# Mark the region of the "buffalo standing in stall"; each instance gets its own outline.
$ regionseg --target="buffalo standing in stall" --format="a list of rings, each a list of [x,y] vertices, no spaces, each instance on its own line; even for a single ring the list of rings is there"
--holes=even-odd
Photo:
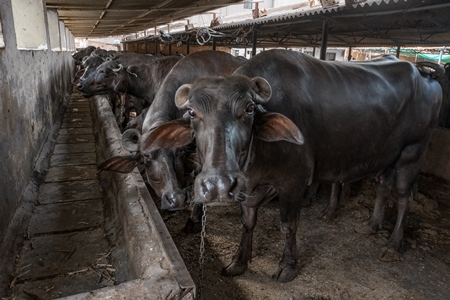
[[[138,65],[145,65],[149,68],[159,69],[163,65],[156,63],[159,59],[150,55],[134,53],[118,53],[114,56],[111,56],[104,62],[94,69],[86,69],[85,73],[76,88],[86,97],[90,97],[94,95],[107,95],[110,101],[113,112],[116,116],[116,98],[120,94],[120,106],[124,110],[119,113],[119,126],[124,127],[128,121],[129,112],[134,108],[137,114],[141,113],[144,107],[149,106],[153,98],[148,98],[145,91],[140,94],[134,95],[127,92],[129,87],[131,91],[135,91],[132,86],[127,85],[125,91],[115,89],[116,85],[114,81],[118,80],[118,71],[122,70],[123,66]],[[164,68],[166,74],[175,63],[168,59],[172,63]],[[161,81],[160,77],[155,78],[146,78],[147,81],[154,80]]]
[[[181,109],[187,109],[190,117],[169,122],[152,131],[142,143],[141,150],[143,154],[162,148],[181,147],[195,139],[198,158],[203,167],[194,184],[195,201],[206,204],[240,202],[244,229],[240,245],[230,265],[222,273],[231,276],[242,274],[246,269],[252,253],[252,237],[260,205],[278,195],[280,204],[281,229],[285,236],[285,247],[274,278],[282,282],[289,282],[297,276],[298,257],[296,235],[303,195],[311,182],[350,182],[367,177],[376,177],[376,205],[369,221],[360,231],[374,233],[382,224],[386,199],[394,184],[397,190],[398,212],[396,226],[379,259],[386,261],[399,260],[399,250],[403,237],[405,217],[411,205],[413,186],[417,178],[432,131],[437,124],[442,95],[440,87],[436,80],[420,73],[414,65],[389,56],[357,64],[349,62],[325,62],[301,53],[284,50],[270,50],[258,54],[234,72],[233,76],[202,79],[191,85],[183,85],[176,93],[176,104]]]
[[[124,157],[120,156],[110,158],[98,166],[101,169],[122,172],[131,172],[139,163],[143,163],[146,171],[147,180],[157,196],[161,198],[161,210],[174,210],[184,208],[187,202],[186,181],[184,177],[192,168],[189,148],[178,149],[174,148],[168,149],[159,149],[155,151],[147,151],[146,146],[140,144],[140,133],[135,131],[125,131],[123,138],[123,143],[133,154]],[[229,75],[247,60],[240,57],[235,57],[228,53],[217,51],[202,51],[189,54],[176,64],[169,73],[160,87],[142,125],[142,135],[144,139],[156,128],[166,122],[180,117],[183,113],[178,110],[174,103],[175,93],[180,86],[187,83],[192,83],[196,80],[213,76]]]
[[[80,49],[71,55],[77,65],[81,65],[82,61],[83,58],[88,56],[94,51],[97,49],[95,46],[90,46]]]

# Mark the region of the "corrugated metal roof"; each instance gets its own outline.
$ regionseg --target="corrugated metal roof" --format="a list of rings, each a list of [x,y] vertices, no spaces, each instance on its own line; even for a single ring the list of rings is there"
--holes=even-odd
[[[232,35],[240,31],[248,37],[239,46],[249,46],[249,31],[256,31],[258,47],[281,46],[320,46],[324,21],[327,21],[329,30],[328,41],[329,46],[431,46],[437,46],[450,45],[450,2],[441,0],[393,0],[375,1],[371,0],[363,1],[354,0],[346,1],[340,0],[339,4],[334,7],[309,9],[301,8],[272,13],[268,11],[268,16],[256,19],[233,20],[214,27],[214,30]],[[229,43],[237,37],[231,36]]]
[[[181,19],[212,10],[235,3],[242,2],[242,0],[167,0],[163,1],[149,0],[45,0],[47,9],[52,9],[58,12],[59,18],[72,33],[76,37],[105,37],[119,35],[129,34],[144,30],[169,23],[173,20]]]
[[[323,22],[327,21],[329,31],[328,46],[435,46],[450,45],[450,2],[444,0],[321,0],[321,3],[338,3],[327,8],[311,8],[302,4],[281,9],[268,10],[267,16],[256,19],[249,17],[237,20],[228,20],[213,29],[222,33],[221,37],[215,39],[218,44],[234,47],[251,47],[251,35],[256,31],[258,47],[321,46]],[[102,37],[131,34],[166,24],[174,20],[178,20],[228,5],[243,2],[238,0],[163,0],[45,0],[47,8],[57,10],[59,16],[75,37]],[[191,35],[190,41],[195,44],[195,37],[192,32],[182,32]]]

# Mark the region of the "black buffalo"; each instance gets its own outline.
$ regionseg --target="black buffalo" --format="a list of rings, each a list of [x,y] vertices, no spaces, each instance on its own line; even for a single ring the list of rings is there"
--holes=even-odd
[[[90,97],[94,95],[107,95],[110,101],[113,112],[116,116],[116,106],[118,101],[120,107],[125,109],[125,114],[121,111],[118,116],[119,122],[119,126],[125,126],[128,121],[127,108],[132,107],[139,111],[141,111],[145,105],[145,101],[138,97],[131,95],[121,95],[114,91],[114,81],[117,77],[116,71],[120,70],[121,66],[128,66],[134,64],[145,64],[153,61],[157,58],[151,55],[135,53],[117,53],[114,57],[110,57],[104,62],[86,76],[77,84],[77,89],[86,97]]]
[[[285,249],[273,278],[286,283],[296,277],[298,257],[296,235],[303,195],[311,182],[350,182],[367,177],[376,177],[377,198],[373,214],[365,227],[367,232],[375,232],[382,224],[386,199],[395,184],[398,197],[398,215],[395,228],[379,259],[387,261],[399,260],[398,251],[403,238],[404,222],[412,201],[412,191],[433,129],[437,124],[442,94],[438,81],[420,73],[414,65],[389,56],[359,63],[345,62],[324,62],[302,53],[285,50],[271,50],[260,53],[236,70],[232,76],[202,79],[191,85],[184,85],[177,91],[176,103],[179,108],[188,110],[190,118],[181,119],[164,124],[152,131],[145,144],[147,152],[161,148],[180,147],[191,142],[195,138],[198,158],[203,167],[194,184],[195,201],[207,204],[240,202],[244,229],[240,245],[230,265],[222,272],[230,277],[244,272],[251,257],[253,230],[256,224],[257,212],[261,204],[278,195],[280,206],[281,229],[285,236]]]
[[[165,78],[172,68],[182,57],[180,56],[169,56],[165,57],[157,58],[148,63],[139,65],[131,65],[127,67],[120,66],[115,72],[115,76],[111,86],[115,92],[126,93],[144,99],[149,105],[152,103],[155,96]]]
[[[88,56],[94,51],[97,49],[95,46],[90,46],[80,49],[74,53],[72,54],[72,58],[75,60],[76,64],[81,65],[82,61],[83,58]]]
[[[139,144],[127,148],[132,151],[139,151],[139,155],[134,154],[123,157],[119,156],[110,158],[100,165],[100,169],[124,172],[130,172],[140,161],[144,164],[148,181],[157,196],[161,198],[161,208],[165,210],[173,210],[185,208],[187,196],[186,190],[187,178],[183,176],[192,169],[191,147],[160,149],[155,151],[147,150],[146,144],[148,135],[161,124],[180,117],[183,113],[179,111],[174,102],[175,94],[178,88],[184,84],[191,83],[200,78],[230,74],[243,63],[245,59],[235,57],[228,53],[217,51],[202,51],[187,55],[174,66],[166,77],[158,91],[153,102],[149,108],[142,126],[142,138],[138,139],[141,133],[125,132],[123,140],[128,146],[133,139]]]
[[[127,67],[131,65],[137,65],[150,63],[156,59],[154,56],[135,53],[124,53],[119,55],[118,55],[112,59],[107,60],[101,64],[92,72],[87,76],[77,85],[77,89],[84,95],[87,97],[94,95],[104,94],[111,90],[112,90],[112,84],[117,75],[113,70],[119,70],[121,65]]]
[[[443,93],[443,97],[442,102],[439,119],[439,126],[446,128],[450,128],[450,64],[448,63],[446,64],[445,65],[445,76],[438,78],[438,82],[440,83]]]
[[[81,82],[78,84],[82,84],[82,83],[91,73],[95,71],[97,67],[101,65],[106,59],[102,57],[98,56],[91,56],[91,55],[83,59],[82,65],[83,69],[83,72],[79,80]]]

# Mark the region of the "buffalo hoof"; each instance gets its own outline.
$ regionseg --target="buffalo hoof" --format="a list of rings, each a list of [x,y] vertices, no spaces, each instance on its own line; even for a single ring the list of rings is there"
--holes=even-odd
[[[336,219],[337,215],[337,211],[335,210],[329,210],[325,209],[318,215],[318,219],[325,221],[331,221]]]
[[[239,264],[235,262],[232,262],[230,265],[223,269],[222,274],[222,275],[231,277],[232,276],[237,276],[242,274],[246,271],[247,267],[247,264]]]
[[[399,252],[392,248],[385,247],[379,257],[379,260],[386,262],[395,262],[400,261],[402,260],[401,256]]]
[[[360,224],[355,226],[354,228],[355,232],[366,235],[371,235],[376,233],[376,229],[375,229],[368,224],[367,223],[365,224]]]
[[[291,281],[296,278],[298,274],[298,270],[297,268],[287,267],[283,268],[279,266],[275,273],[272,275],[272,279],[273,279],[279,282],[286,283]]]
[[[200,233],[202,229],[202,227],[201,223],[197,222],[195,222],[191,219],[188,219],[187,223],[186,221],[186,224],[183,229],[183,232],[190,234],[193,234]]]

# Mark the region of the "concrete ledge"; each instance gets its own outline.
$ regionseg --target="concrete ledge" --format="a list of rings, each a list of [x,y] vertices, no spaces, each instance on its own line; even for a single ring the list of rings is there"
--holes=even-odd
[[[61,298],[68,300],[81,299],[85,300],[90,299],[195,299],[196,287],[151,197],[139,172],[135,169],[131,174],[120,174],[112,172],[101,172],[99,176],[103,188],[106,192],[105,196],[106,202],[107,233],[113,245],[113,259],[117,268],[116,279],[119,284],[115,286]],[[94,106],[94,127],[97,143],[97,154],[99,163],[110,156],[130,154],[121,147],[121,135],[107,100],[103,97],[95,97]]]
[[[434,131],[430,142],[427,151],[424,163],[421,171],[441,178],[450,181],[450,129],[439,127],[434,130]]]

